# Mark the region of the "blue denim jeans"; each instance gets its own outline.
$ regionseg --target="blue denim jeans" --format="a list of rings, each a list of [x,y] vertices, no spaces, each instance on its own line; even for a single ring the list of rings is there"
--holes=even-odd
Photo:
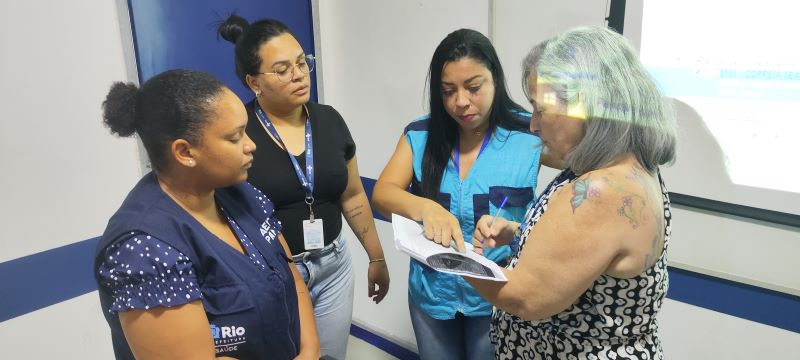
[[[439,360],[459,360],[463,359],[474,360],[494,359],[495,351],[489,337],[491,316],[472,317],[457,313],[455,318],[447,320],[440,320],[433,318],[415,304],[409,295],[408,303],[413,328],[419,351],[420,360],[434,359]]]
[[[315,315],[316,322],[321,348],[321,355],[340,360],[345,359],[352,317],[354,281],[351,264],[351,256],[345,240],[340,233],[339,237],[332,243],[321,249],[304,252],[293,256],[293,260],[308,288]]]

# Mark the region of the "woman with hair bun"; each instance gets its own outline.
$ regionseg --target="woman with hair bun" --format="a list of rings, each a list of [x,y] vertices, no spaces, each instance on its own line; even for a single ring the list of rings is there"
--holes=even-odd
[[[308,291],[292,261],[271,201],[246,181],[256,147],[245,132],[247,114],[239,98],[223,84],[208,74],[185,70],[171,70],[155,76],[138,88],[134,84],[114,83],[103,104],[105,124],[118,136],[137,135],[144,145],[153,169],[139,181],[110,220],[96,250],[94,270],[104,315],[110,327],[116,359],[212,359],[216,357],[242,359],[319,359],[319,344]]]
[[[236,72],[243,84],[256,95],[246,106],[249,118],[246,131],[257,145],[253,166],[248,180],[271,198],[275,205],[275,216],[282,222],[285,236],[295,262],[311,293],[323,355],[341,360],[345,358],[353,307],[353,280],[350,251],[342,234],[342,214],[368,255],[368,296],[378,303],[385,297],[389,287],[389,274],[375,226],[371,208],[359,176],[354,143],[347,126],[340,114],[330,106],[310,102],[310,72],[314,69],[315,57],[307,54],[286,26],[277,20],[265,19],[250,24],[243,18],[233,15],[220,25],[218,31],[221,37],[235,44]]]

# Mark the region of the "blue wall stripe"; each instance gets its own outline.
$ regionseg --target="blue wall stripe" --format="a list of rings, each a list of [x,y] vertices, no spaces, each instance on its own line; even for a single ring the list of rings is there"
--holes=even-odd
[[[800,297],[754,286],[714,277],[682,269],[669,267],[670,282],[667,297],[671,299],[737,317],[757,322],[797,333],[800,333]]]
[[[384,351],[385,352],[402,360],[418,360],[420,359],[419,355],[393,342],[373,333],[354,324],[351,324],[350,334]]]
[[[94,291],[96,287],[92,272],[93,256],[98,237],[27,256],[0,263],[0,282],[4,287],[0,300],[0,322]],[[800,334],[800,297],[680,269],[670,267],[670,286],[667,297],[674,300],[790,331]],[[362,177],[367,194],[370,198],[376,180]]]
[[[99,238],[93,238],[31,255],[0,263],[0,283],[4,287],[0,301],[0,322],[88,293],[97,289],[92,273],[94,251]]]

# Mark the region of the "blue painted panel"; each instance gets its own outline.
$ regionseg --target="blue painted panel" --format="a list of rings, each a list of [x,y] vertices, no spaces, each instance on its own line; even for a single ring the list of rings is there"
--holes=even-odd
[[[306,53],[314,54],[313,24],[310,0],[279,1],[275,0],[198,0],[186,1],[137,0],[128,2],[131,19],[140,81],[144,81],[157,74],[167,70],[181,68],[204,71],[214,75],[223,81],[245,102],[253,98],[253,94],[243,86],[235,74],[234,45],[218,37],[216,31],[217,25],[233,12],[251,22],[264,18],[274,18],[286,24],[300,43]],[[312,88],[311,99],[316,101],[316,76],[312,73]]]

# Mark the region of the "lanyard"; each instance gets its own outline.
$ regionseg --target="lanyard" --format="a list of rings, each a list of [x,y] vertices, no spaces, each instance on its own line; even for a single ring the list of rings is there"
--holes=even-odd
[[[309,206],[310,218],[313,222],[314,216],[312,205],[314,202],[313,192],[314,184],[313,147],[313,143],[310,120],[310,117],[307,116],[305,127],[305,144],[306,172],[303,172],[296,158],[288,150],[277,131],[273,126],[271,122],[257,103],[255,105],[255,113],[266,129],[279,143],[286,151],[293,166],[297,176],[301,184],[305,190],[305,203]]]
[[[460,140],[458,134],[456,134],[456,145],[454,148],[454,165],[456,173],[460,179],[460,167],[459,163],[460,155]],[[492,133],[491,129],[487,133],[479,150],[478,157],[489,143]],[[476,159],[477,161],[477,156]]]

